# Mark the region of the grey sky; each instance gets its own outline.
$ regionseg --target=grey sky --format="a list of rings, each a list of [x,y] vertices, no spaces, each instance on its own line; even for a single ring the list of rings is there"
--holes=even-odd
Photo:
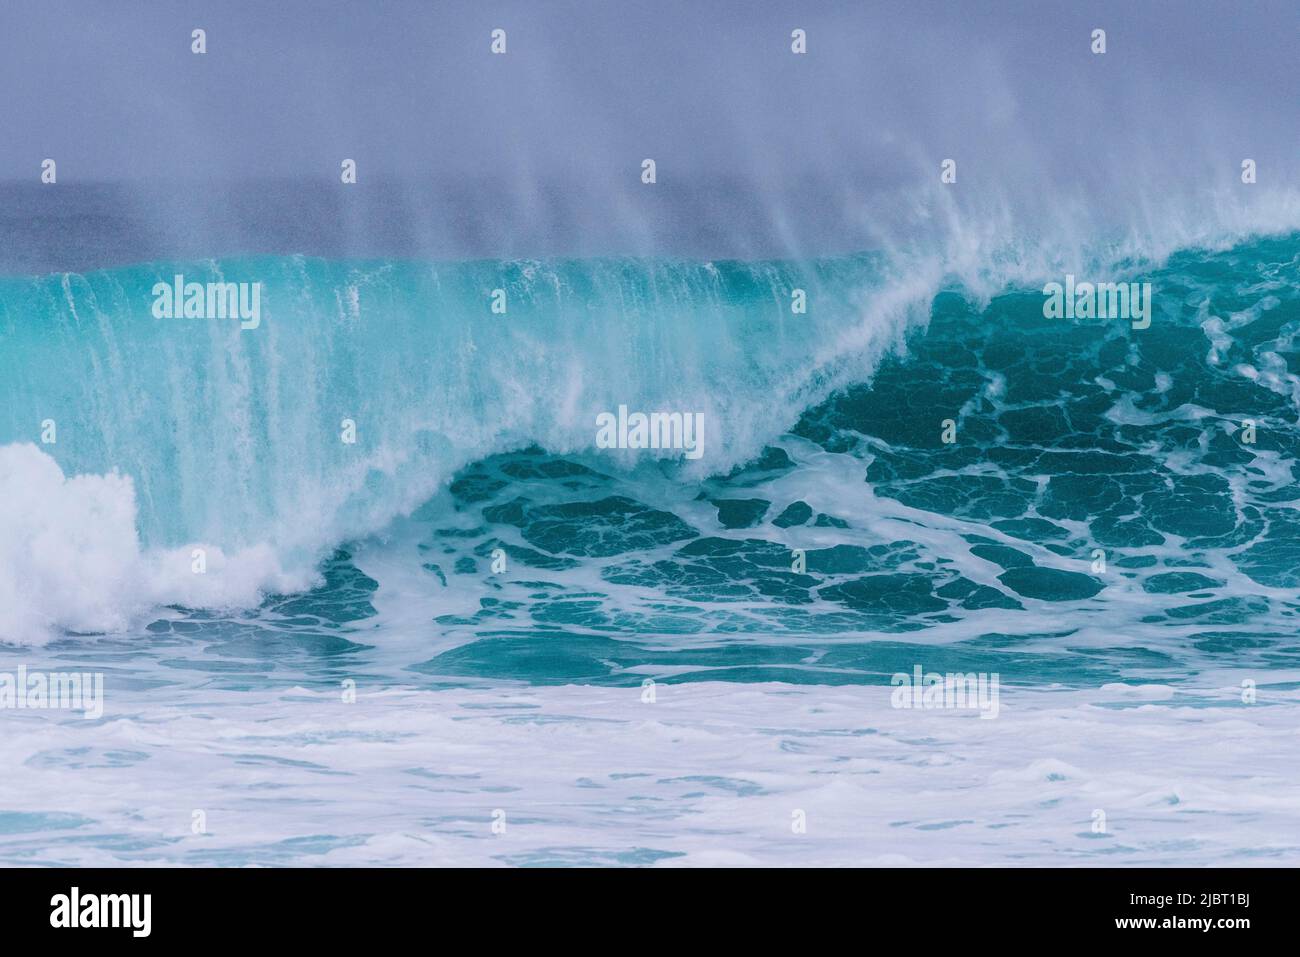
[[[1145,2],[862,2],[531,0],[527,2],[157,0],[4,0],[0,13],[0,179],[35,183],[43,157],[57,159],[61,185],[110,180],[146,188],[168,180],[318,179],[337,182],[340,159],[357,159],[362,185],[385,181],[416,192],[490,182],[505,187],[511,209],[570,204],[581,194],[603,211],[651,219],[634,190],[642,158],[654,157],[666,192],[726,181],[756,197],[810,191],[812,206],[843,206],[870,189],[906,188],[948,156],[958,158],[964,189],[1110,188],[1169,169],[1173,181],[1231,178],[1242,156],[1255,158],[1270,181],[1300,182],[1300,76],[1295,57],[1300,11],[1296,0]],[[489,32],[497,26],[508,30],[508,55],[490,55]],[[1088,35],[1095,26],[1107,30],[1108,53],[1091,55]],[[790,30],[807,30],[809,53],[791,54]],[[207,30],[207,55],[190,53],[190,31]]]
[[[889,155],[889,139],[951,155],[968,148],[988,156],[1002,129],[1054,143],[1119,126],[1129,145],[1145,131],[1153,142],[1178,129],[1193,133],[1208,120],[1234,148],[1295,149],[1300,109],[1300,71],[1296,67],[1300,4],[1286,2],[950,3],[804,2],[452,2],[427,0],[152,2],[133,0],[6,0],[0,34],[4,177],[27,177],[45,155],[58,157],[69,178],[335,173],[341,155],[358,157],[365,172],[428,173],[505,170],[524,176],[608,167],[655,155],[666,168],[818,174],[848,172],[874,154]],[[789,31],[796,26],[808,30],[810,53],[800,59],[789,52]],[[1087,34],[1094,25],[1108,29],[1108,55],[1091,56]],[[508,30],[509,54],[489,55],[489,30]],[[207,29],[209,53],[190,54],[190,30]]]

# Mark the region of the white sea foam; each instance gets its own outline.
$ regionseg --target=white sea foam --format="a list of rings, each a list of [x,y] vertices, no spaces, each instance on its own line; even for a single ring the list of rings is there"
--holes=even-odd
[[[0,766],[24,768],[23,775],[0,775],[0,806],[18,826],[0,830],[0,863],[108,866],[157,864],[440,865],[535,863],[702,865],[859,865],[1232,866],[1300,863],[1294,690],[1262,690],[1257,705],[1242,704],[1236,675],[1225,672],[1195,687],[1004,688],[998,720],[981,720],[975,712],[893,709],[888,686],[852,687],[659,683],[655,703],[643,702],[640,688],[547,687],[367,692],[346,705],[338,692],[153,688],[146,694],[109,684],[103,721],[57,721],[45,713],[9,714],[0,745]],[[495,810],[504,812],[505,833],[492,832]],[[795,812],[803,812],[807,832],[794,832]],[[203,811],[204,833],[194,833],[195,811]]]
[[[120,632],[140,623],[140,618],[154,606],[176,604],[192,607],[226,607],[255,605],[266,590],[301,590],[311,579],[286,575],[268,545],[254,546],[228,556],[218,547],[198,543],[168,550],[142,550],[137,531],[137,506],[133,480],[118,473],[66,477],[55,460],[33,444],[0,445],[0,642],[38,645],[64,632]],[[203,552],[204,572],[195,572],[195,550]]]

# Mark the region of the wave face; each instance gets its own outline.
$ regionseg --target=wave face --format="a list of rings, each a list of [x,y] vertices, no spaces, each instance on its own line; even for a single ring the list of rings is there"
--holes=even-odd
[[[597,414],[619,408],[703,413],[709,432],[696,472],[723,469],[758,453],[773,429],[793,424],[801,409],[840,383],[863,378],[899,327],[860,297],[881,279],[880,260],[860,257],[803,264],[646,261],[476,262],[438,266],[408,262],[342,263],[291,257],[176,263],[0,282],[0,442],[34,441],[51,422],[56,442],[44,445],[68,475],[100,475],[117,469],[131,480],[108,492],[119,509],[137,508],[141,552],[167,552],[148,576],[176,579],[177,600],[246,605],[257,589],[304,587],[319,559],[339,541],[374,531],[427,499],[459,469],[489,455],[536,443],[560,453],[591,447]],[[261,323],[246,330],[234,319],[155,319],[153,289],[179,274],[188,282],[260,282]],[[236,581],[208,579],[196,590],[190,557],[196,547],[237,558]],[[50,480],[45,468],[14,459],[9,463],[8,482],[26,486]],[[803,315],[790,309],[795,288],[816,304]],[[122,616],[108,615],[100,627],[117,628]]]
[[[1119,320],[1044,319],[1041,292],[1011,289],[988,301],[942,285],[945,269],[906,272],[873,255],[803,262],[556,261],[441,264],[271,258],[164,264],[0,283],[0,489],[6,611],[0,639],[29,643],[72,632],[200,633],[221,641],[309,616],[313,635],[333,647],[352,647],[355,629],[418,621],[448,648],[418,668],[436,675],[496,675],[536,681],[634,681],[647,664],[738,678],[855,681],[889,670],[890,643],[833,648],[815,643],[883,633],[962,643],[983,635],[1021,635],[1060,653],[1064,644],[1177,635],[1185,648],[1264,655],[1289,641],[1300,540],[1292,468],[1297,448],[1297,236],[1181,255],[1138,276],[1156,289],[1150,329]],[[594,449],[596,414],[620,407],[705,414],[705,454],[694,463],[675,451]],[[261,326],[242,331],[237,320],[154,319],[152,287],[179,272],[189,281],[263,282]],[[1059,667],[1114,672],[1125,662],[1070,654]],[[722,634],[742,639],[724,651],[693,648]],[[555,642],[545,661],[531,653],[539,631]],[[792,290],[807,291],[807,313],[791,312]],[[51,420],[58,441],[31,445]],[[356,423],[356,444],[341,440],[344,419]],[[496,289],[505,290],[506,314],[490,309]],[[906,350],[886,355],[911,328]]]

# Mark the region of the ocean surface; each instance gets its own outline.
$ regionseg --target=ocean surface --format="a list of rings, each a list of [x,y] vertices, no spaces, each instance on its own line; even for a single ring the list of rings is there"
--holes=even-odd
[[[1282,233],[1140,259],[1125,253],[1091,263],[1089,280],[1151,282],[1152,321],[1044,318],[1043,284],[1065,275],[1021,266],[972,277],[875,253],[797,260],[578,259],[453,261],[264,256],[138,263],[91,271],[0,275],[0,668],[104,673],[103,716],[37,709],[0,712],[0,864],[1294,864],[1299,862],[1300,490],[1300,235]],[[152,288],[180,273],[189,281],[262,282],[261,322],[154,318]],[[704,413],[703,454],[596,447],[596,416],[619,409]],[[891,676],[917,669],[999,676],[999,712],[895,708]]]

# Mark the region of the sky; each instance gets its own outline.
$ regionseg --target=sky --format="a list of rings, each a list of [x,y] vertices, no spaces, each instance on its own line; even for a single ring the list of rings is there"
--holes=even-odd
[[[727,196],[743,195],[771,236],[801,246],[824,225],[833,245],[855,244],[853,213],[874,196],[905,204],[954,157],[964,190],[1044,201],[1075,189],[1091,195],[1232,180],[1243,157],[1256,159],[1262,182],[1300,183],[1300,76],[1295,57],[1300,5],[1292,0],[1234,3],[1185,0],[938,2],[529,0],[525,2],[156,0],[4,0],[0,19],[0,182],[38,183],[42,159],[55,158],[60,185],[114,183],[173,211],[176,184],[210,183],[215,197],[253,179],[337,183],[342,159],[357,160],[358,187],[386,190],[383,206],[443,209],[438,197],[475,195],[471,210],[498,209],[503,237],[545,220],[544,235],[578,238],[611,221],[653,246],[663,220],[733,221],[732,246],[753,212],[734,211]],[[647,205],[639,174],[645,157],[656,161],[660,205]],[[195,194],[192,204],[210,220],[230,203]],[[506,30],[507,54],[491,53],[491,30]],[[807,54],[791,53],[791,30],[806,30]],[[194,28],[206,30],[207,53],[190,52]],[[1089,49],[1094,28],[1106,30],[1106,54]]]

